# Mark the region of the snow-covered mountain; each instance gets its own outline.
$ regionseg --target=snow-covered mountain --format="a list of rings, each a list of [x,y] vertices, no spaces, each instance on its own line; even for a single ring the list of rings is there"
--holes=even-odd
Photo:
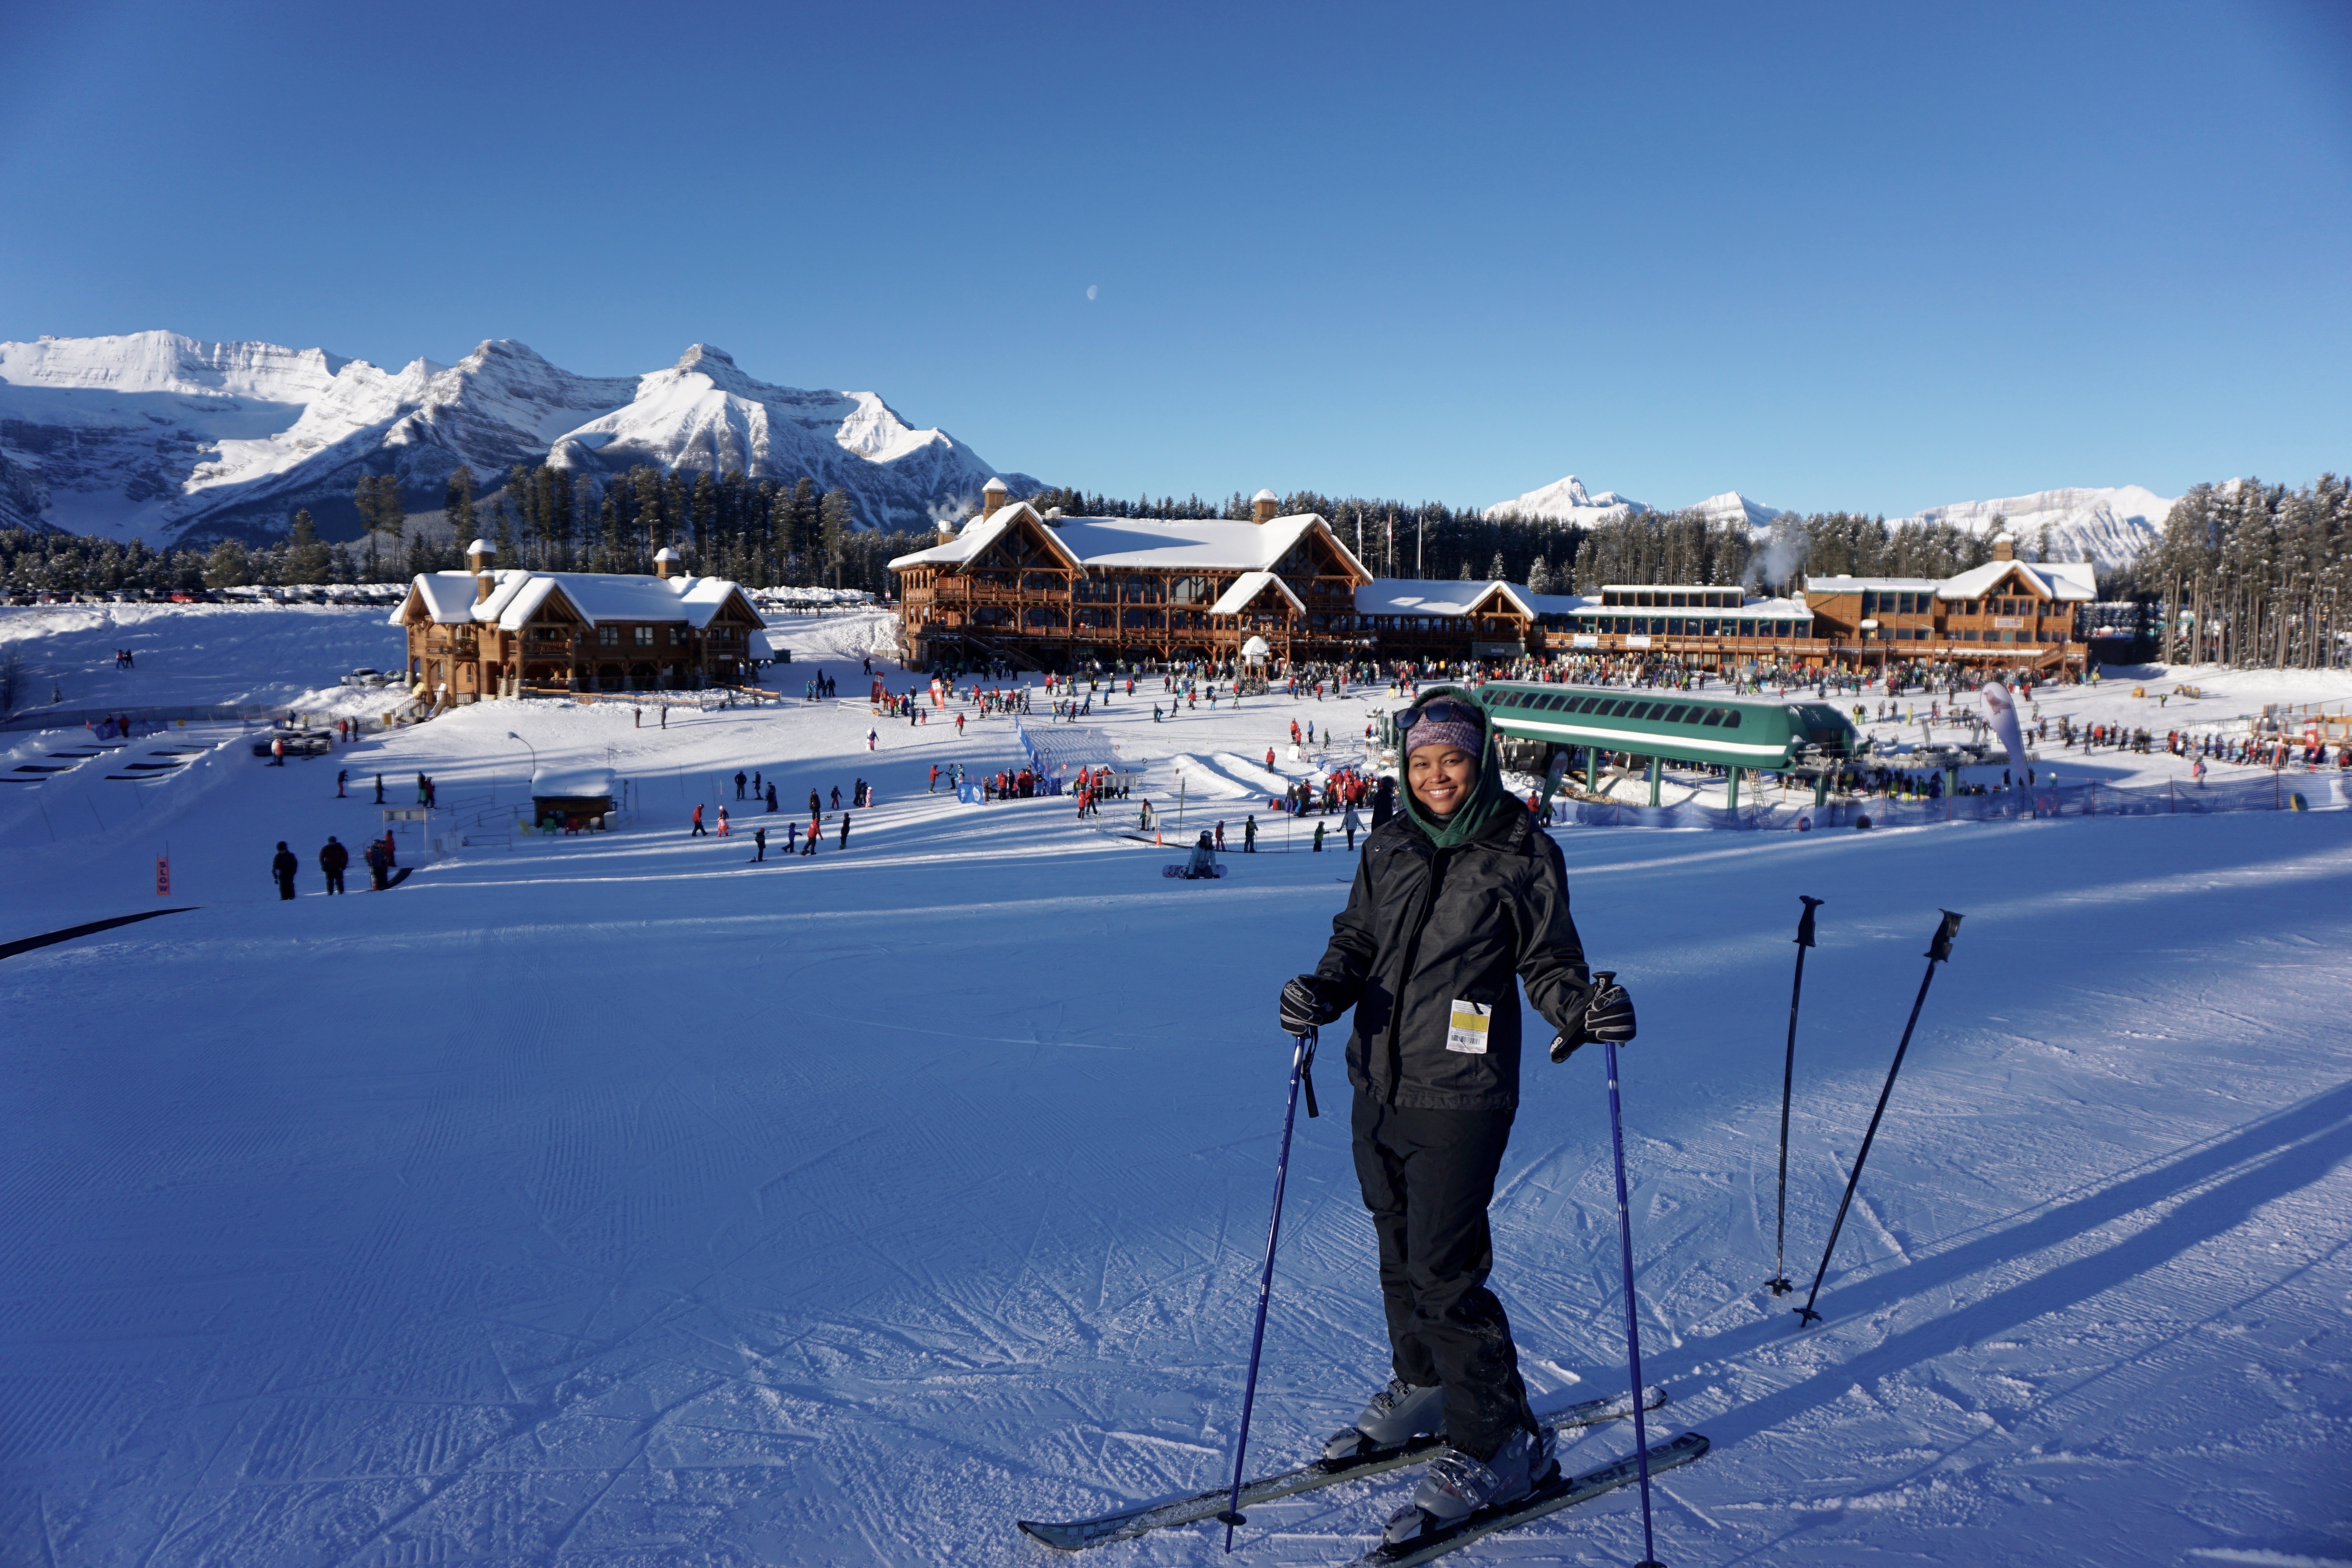
[[[1484,514],[1488,520],[1556,521],[1592,524],[1623,516],[1645,513],[1653,509],[1638,501],[1631,501],[1611,490],[1591,495],[1578,476],[1572,475],[1487,509]]]
[[[2060,560],[2091,559],[2106,572],[2126,565],[2158,541],[2173,501],[2137,486],[2057,489],[2023,496],[1927,508],[1917,515],[1920,521],[1948,522],[1969,532],[1981,534],[1992,531],[1996,516],[2028,553],[2045,547],[2048,557]]]
[[[1589,493],[1578,476],[1570,475],[1547,486],[1487,508],[1483,515],[1490,520],[1557,521],[1590,525],[1625,516],[1647,514],[1657,509],[1612,491]],[[1713,496],[1683,510],[1696,512],[1713,521],[1746,520],[1751,526],[1763,527],[1780,515],[1780,510],[1752,501],[1735,490]]]
[[[513,340],[489,340],[452,367],[420,359],[395,372],[323,352],[258,343],[205,343],[171,332],[151,331],[122,336],[0,343],[0,524],[34,523],[155,543],[277,536],[296,507],[309,507],[329,538],[354,532],[353,483],[362,472],[397,473],[413,510],[437,510],[446,477],[464,462],[488,489],[515,464],[551,463],[588,474],[615,473],[639,463],[691,470],[739,468],[755,478],[801,479],[849,491],[867,526],[917,526],[976,497],[986,479],[1001,476],[1017,496],[1040,488],[1029,476],[999,472],[942,430],[910,427],[877,394],[798,390],[754,380],[720,350],[696,344],[673,366],[638,376],[593,378],[566,372]]]
[[[2126,565],[2158,538],[2172,501],[2138,486],[2060,489],[1999,500],[1955,503],[1925,509],[1909,521],[1947,522],[1974,534],[1991,531],[1996,516],[2029,553],[2045,545],[2052,559],[2092,559],[2105,571]],[[1559,521],[1591,524],[1660,510],[1610,491],[1591,495],[1574,475],[1487,509],[1484,515],[1494,520]],[[1715,496],[1686,509],[1718,521],[1744,521],[1760,532],[1783,512],[1754,501],[1734,490]]]

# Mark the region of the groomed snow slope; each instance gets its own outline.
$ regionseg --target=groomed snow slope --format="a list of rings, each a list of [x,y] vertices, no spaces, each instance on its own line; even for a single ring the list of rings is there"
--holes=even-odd
[[[1012,1525],[1213,1483],[1231,1448],[1286,1060],[1271,998],[1319,950],[1352,865],[1344,854],[1239,857],[1221,884],[1165,882],[1159,852],[1071,822],[1065,800],[960,807],[922,792],[933,761],[1010,762],[1009,725],[875,724],[861,703],[793,704],[633,728],[626,710],[488,704],[319,762],[250,768],[172,824],[178,901],[204,908],[0,962],[11,1090],[0,1103],[0,1561],[86,1564],[1044,1563]],[[1675,1394],[1660,1426],[1708,1432],[1717,1452],[1661,1490],[1661,1552],[1672,1563],[2284,1563],[2352,1556],[2340,1486],[2352,1440],[2352,1057],[2346,1048],[2352,812],[1942,827],[1848,837],[1562,831],[1582,931],[1643,1008],[1624,1080],[1648,1371]],[[1539,1405],[1615,1387],[1624,1374],[1601,1067],[1535,1063],[1495,1205],[1498,1273]],[[1320,1121],[1301,1121],[1253,1450],[1270,1464],[1305,1454],[1386,1371],[1366,1222],[1352,1190],[1335,1039]],[[640,822],[607,837],[467,851],[388,894],[321,900],[310,850],[371,831],[373,808],[332,798],[332,769],[437,776],[445,803],[515,794],[529,759],[614,765],[645,794]],[[1810,1272],[1943,905],[1969,917],[1931,996],[1811,1333],[1756,1289],[1771,1266],[1773,1140],[1797,893],[1826,896],[1800,1043],[1790,1267]],[[9,936],[156,904],[145,834],[40,845],[0,833]],[[845,851],[754,868],[746,838],[688,839],[684,815],[739,765],[780,774],[786,805],[861,773],[880,787]],[[1253,1561],[1329,1563],[1360,1552],[1409,1484],[1389,1477],[1252,1510]],[[1639,1519],[1624,1494],[1472,1549],[1464,1562],[1632,1562]],[[1259,752],[1298,709],[1278,699],[1154,728],[1142,694],[1087,719],[1132,746]],[[1197,1563],[1215,1549],[1199,1529],[1103,1551],[1105,1563]],[[278,837],[305,851],[300,901],[275,902],[264,865]],[[806,657],[858,636],[847,618],[782,635]],[[1603,1429],[1570,1462],[1624,1452],[1630,1435]]]

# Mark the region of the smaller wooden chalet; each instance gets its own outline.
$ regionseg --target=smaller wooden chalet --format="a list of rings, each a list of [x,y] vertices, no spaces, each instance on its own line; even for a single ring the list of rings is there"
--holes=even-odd
[[[492,547],[478,539],[468,548],[468,571],[418,574],[391,621],[407,632],[407,684],[422,683],[428,697],[442,706],[517,695],[527,689],[616,692],[692,689],[747,682],[758,661],[770,657],[761,616],[742,590],[730,580],[674,574],[677,556],[667,548],[656,553],[655,575],[492,570]]]
[[[1066,517],[1010,501],[1003,482],[992,479],[983,491],[983,511],[959,530],[942,529],[939,544],[890,561],[901,600],[902,640],[911,665],[1000,658],[1027,668],[1066,668],[1082,659],[1237,658],[1251,638],[1263,638],[1276,661],[1361,658],[1365,649],[1355,625],[1355,592],[1373,578],[1318,514],[1276,515],[1277,498],[1261,489],[1247,521]]]

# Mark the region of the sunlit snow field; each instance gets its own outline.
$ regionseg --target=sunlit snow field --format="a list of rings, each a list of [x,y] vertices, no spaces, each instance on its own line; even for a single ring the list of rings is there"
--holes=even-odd
[[[851,616],[782,626],[793,694],[822,658],[845,700],[633,723],[626,709],[488,704],[280,771],[231,745],[189,776],[142,786],[68,773],[0,802],[0,941],[154,906],[154,858],[169,840],[179,914],[0,960],[6,1084],[0,1116],[0,1562],[83,1565],[1036,1563],[1013,1519],[1066,1517],[1214,1483],[1230,1459],[1287,1064],[1273,995],[1318,954],[1353,862],[1344,852],[1238,856],[1221,884],[1168,882],[1121,813],[1080,826],[1063,799],[967,806],[923,792],[932,763],[1012,765],[1010,724],[875,721],[856,661],[877,626]],[[1624,1080],[1647,1373],[1673,1394],[1651,1436],[1703,1429],[1716,1451],[1661,1485],[1660,1553],[1669,1563],[2281,1563],[2352,1559],[2352,811],[1788,834],[1559,829],[1586,944],[1641,1005]],[[1625,1373],[1601,1068],[1535,1062],[1496,1199],[1497,1277],[1539,1407],[1619,1387]],[[1369,1226],[1354,1195],[1336,1033],[1321,1076],[1326,1116],[1300,1124],[1252,1449],[1269,1467],[1304,1457],[1386,1373]],[[608,836],[468,848],[384,894],[321,900],[316,847],[376,830],[364,782],[434,773],[445,804],[518,804],[533,748],[541,763],[608,762],[634,780],[638,819]],[[1781,1051],[1799,893],[1825,898],[1799,1040],[1788,1268],[1808,1280],[1943,907],[1963,911],[1823,1292],[1826,1326],[1806,1332],[1769,1296]],[[283,700],[398,654],[379,613],[330,612],[235,642],[194,611],[147,628],[141,701]],[[1162,806],[1186,755],[1188,828],[1252,808],[1241,790],[1294,716],[1356,732],[1366,704],[1259,700],[1152,726],[1149,689],[1089,719],[1136,759]],[[846,851],[754,867],[748,837],[688,839],[690,806],[728,805],[736,766],[780,778],[784,822],[815,788],[877,781]],[[1411,1481],[1394,1475],[1254,1508],[1241,1546],[1253,1562],[1340,1563],[1365,1548]],[[1634,1499],[1623,1492],[1465,1552],[1475,1562],[1633,1563],[1641,1544]],[[2116,687],[2051,694],[2043,710],[2157,724],[2178,717]],[[1099,1551],[1108,1563],[1204,1563],[1217,1534],[1201,1526]],[[59,666],[111,652],[103,622],[47,634]],[[275,900],[266,862],[281,837],[305,858],[294,908]],[[2263,678],[2203,674],[2213,708],[2259,705]],[[1629,1450],[1631,1432],[1604,1426],[1563,1456],[1580,1468]],[[2074,753],[2058,765],[2141,777],[2170,762]]]

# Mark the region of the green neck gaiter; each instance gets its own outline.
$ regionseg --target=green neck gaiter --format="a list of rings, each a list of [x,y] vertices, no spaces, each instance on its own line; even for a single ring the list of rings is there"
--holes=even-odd
[[[1510,802],[1502,782],[1501,770],[1491,726],[1481,705],[1470,691],[1456,686],[1429,688],[1413,705],[1416,710],[1442,697],[1452,697],[1479,714],[1484,731],[1478,784],[1471,797],[1448,818],[1440,818],[1430,812],[1410,787],[1410,750],[1400,756],[1403,814],[1437,849],[1450,848],[1470,840],[1493,821],[1498,810]],[[1411,739],[1409,729],[1402,737],[1400,744],[1409,748]]]

